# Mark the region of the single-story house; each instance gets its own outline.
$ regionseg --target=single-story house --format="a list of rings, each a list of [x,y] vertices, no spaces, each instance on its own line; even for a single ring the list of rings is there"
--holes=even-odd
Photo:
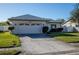
[[[15,34],[33,34],[42,33],[42,29],[44,26],[48,26],[50,28],[48,29],[55,28],[61,28],[62,26],[62,21],[57,21],[52,19],[46,18],[44,18],[40,17],[27,14],[25,15],[14,17],[9,18],[8,20],[12,27],[13,25],[15,27],[13,31],[11,31]]]
[[[69,19],[68,21],[67,21],[63,24],[64,32],[79,32],[79,25],[78,20]]]

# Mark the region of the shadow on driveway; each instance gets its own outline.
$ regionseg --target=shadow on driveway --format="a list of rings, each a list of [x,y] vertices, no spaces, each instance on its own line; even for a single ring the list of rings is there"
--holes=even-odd
[[[51,37],[46,34],[22,34],[18,36],[22,37],[29,36],[29,37],[34,38],[49,38]]]

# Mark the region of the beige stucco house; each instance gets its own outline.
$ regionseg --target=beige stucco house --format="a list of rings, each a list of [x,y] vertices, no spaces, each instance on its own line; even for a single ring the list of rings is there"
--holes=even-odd
[[[62,26],[62,21],[57,21],[52,19],[44,18],[40,17],[27,14],[25,15],[14,17],[9,18],[8,20],[12,27],[13,25],[15,27],[13,31],[11,31],[15,34],[33,34],[42,33],[42,29],[44,26],[48,26],[50,31],[51,28],[61,28]]]

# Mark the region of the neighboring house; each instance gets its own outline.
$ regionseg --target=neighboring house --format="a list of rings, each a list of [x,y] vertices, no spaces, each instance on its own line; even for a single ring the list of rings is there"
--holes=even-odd
[[[67,21],[63,24],[64,32],[79,32],[79,24],[76,20],[76,22],[71,21],[73,20],[69,20]]]
[[[38,17],[36,16],[31,15],[27,14],[25,15],[20,16],[9,18],[8,20],[11,25],[15,27],[13,31],[11,31],[15,34],[33,34],[42,33],[42,29],[44,26],[48,26],[50,31],[51,28],[61,28],[62,26],[62,21],[56,21],[51,19]]]
[[[0,31],[8,31],[8,29],[9,25],[5,22],[0,22]]]

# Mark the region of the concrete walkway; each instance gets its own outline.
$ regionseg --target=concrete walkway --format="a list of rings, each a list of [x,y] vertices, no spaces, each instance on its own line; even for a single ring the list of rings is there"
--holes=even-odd
[[[25,37],[20,37],[22,46],[21,45],[22,50],[22,54],[27,55],[42,55],[49,54],[47,55],[54,54],[62,54],[70,52],[79,52],[76,50],[78,49],[66,43],[59,41],[57,41],[53,38],[31,38],[27,36],[23,36]]]
[[[0,48],[0,51],[4,51],[15,50],[21,51],[21,47],[13,47],[11,48]]]

